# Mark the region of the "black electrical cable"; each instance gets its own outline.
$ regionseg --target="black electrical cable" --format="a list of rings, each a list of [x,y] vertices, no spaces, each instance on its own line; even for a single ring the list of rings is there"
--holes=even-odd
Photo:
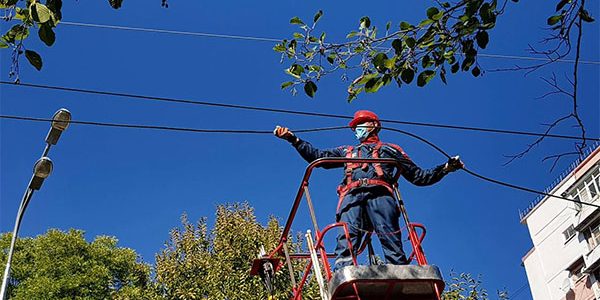
[[[352,119],[352,116],[312,112],[281,109],[251,106],[210,102],[171,98],[114,92],[66,87],[36,84],[26,83],[16,83],[8,81],[0,81],[0,84],[34,88],[65,91],[72,92],[110,96],[165,102],[229,108],[267,112],[300,115],[322,117],[342,119]],[[453,125],[419,122],[381,119],[381,122],[395,124],[420,126],[473,131],[530,136],[576,140],[582,140],[582,137],[574,136],[509,130],[474,127]],[[591,141],[600,141],[600,138],[589,137],[585,139]]]
[[[144,125],[111,123],[101,122],[71,120],[69,123],[76,124],[111,127],[160,130],[177,131],[204,133],[255,134],[273,134],[273,130],[234,130],[212,129],[199,129],[179,127]],[[504,182],[481,175],[464,167],[464,171],[473,176],[483,180],[507,187],[528,192],[556,198],[579,204],[591,206],[600,208],[600,205],[577,201],[569,198],[554,195],[540,191]],[[417,139],[429,145],[449,159],[452,157],[449,154],[435,144],[420,136],[400,129],[385,127],[381,129],[403,134]],[[0,115],[0,119],[8,119],[24,121],[49,122],[57,122],[51,119],[27,117],[4,115]],[[305,129],[293,130],[293,132],[302,133],[347,129],[347,126],[337,126],[333,127],[328,127]]]
[[[99,126],[104,127],[132,128],[135,129],[145,129],[162,130],[186,132],[205,133],[241,134],[273,134],[273,130],[241,130],[219,129],[200,129],[180,127],[149,125],[129,124],[115,123],[72,120],[64,123]],[[59,122],[52,119],[5,115],[0,115],[0,119],[8,119],[24,121],[47,122]],[[348,129],[348,126],[337,126],[333,127],[329,127],[305,129],[300,129],[294,130],[294,132],[303,133],[344,129]]]
[[[548,197],[552,197],[571,202],[584,205],[600,208],[600,205],[583,202],[578,201],[561,196],[559,196],[536,190],[508,183],[487,177],[479,174],[466,168],[463,168],[464,171],[473,176],[483,180],[507,187],[528,192],[543,195]],[[382,129],[400,133],[410,136],[419,140],[427,144],[435,149],[449,159],[452,157],[449,154],[439,147],[433,143],[424,138],[412,133],[403,130],[392,128],[382,128]]]

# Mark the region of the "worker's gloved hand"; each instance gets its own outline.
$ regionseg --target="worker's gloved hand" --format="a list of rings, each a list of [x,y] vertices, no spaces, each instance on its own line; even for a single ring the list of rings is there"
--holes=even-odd
[[[460,160],[459,156],[454,156],[453,158],[452,156],[444,166],[444,171],[449,172],[453,172],[460,169],[464,168],[464,163]]]
[[[291,143],[295,143],[298,139],[287,127],[282,127],[278,125],[279,126],[276,126],[273,132],[276,137],[286,140]]]

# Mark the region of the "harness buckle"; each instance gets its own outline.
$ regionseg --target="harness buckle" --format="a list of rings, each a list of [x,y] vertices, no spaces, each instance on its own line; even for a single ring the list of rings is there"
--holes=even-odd
[[[364,186],[368,185],[368,179],[366,178],[362,178],[358,180],[359,182],[359,186]]]

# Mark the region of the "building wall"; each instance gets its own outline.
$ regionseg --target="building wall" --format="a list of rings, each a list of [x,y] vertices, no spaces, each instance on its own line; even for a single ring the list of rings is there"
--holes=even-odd
[[[532,249],[523,259],[523,264],[526,270],[529,283],[534,300],[589,299],[594,299],[600,295],[594,296],[594,291],[599,292],[595,275],[589,274],[574,282],[569,270],[575,263],[586,257],[590,251],[587,240],[582,232],[576,232],[572,238],[565,240],[564,231],[570,226],[575,226],[592,213],[600,214],[595,208],[585,207],[578,209],[574,203],[546,197],[522,218],[522,223],[527,225],[533,245]],[[597,164],[600,159],[600,148],[597,148],[575,169],[551,190],[551,194],[560,195],[571,190],[579,182],[581,178],[591,173],[591,167],[598,168]],[[600,203],[595,197],[596,204]]]

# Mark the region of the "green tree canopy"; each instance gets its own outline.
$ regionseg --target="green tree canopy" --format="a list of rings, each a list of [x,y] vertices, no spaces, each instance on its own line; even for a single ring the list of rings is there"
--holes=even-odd
[[[67,232],[51,229],[44,234],[34,238],[24,238],[17,241],[13,258],[10,279],[8,289],[8,298],[29,300],[34,299],[147,299],[152,298],[153,292],[150,279],[150,266],[140,261],[139,257],[133,249],[117,247],[117,239],[109,236],[97,236],[93,242],[87,242],[84,237],[84,231],[71,229]],[[6,262],[8,249],[10,244],[11,234],[5,233],[0,238],[0,259],[3,267]]]

